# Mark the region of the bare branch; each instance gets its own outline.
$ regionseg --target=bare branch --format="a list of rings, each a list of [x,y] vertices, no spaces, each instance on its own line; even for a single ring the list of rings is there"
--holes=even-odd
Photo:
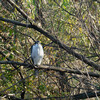
[[[21,26],[35,29],[36,30],[47,37],[52,41],[58,45],[59,45],[59,47],[63,49],[69,53],[70,54],[81,60],[83,62],[94,68],[99,71],[100,71],[100,65],[97,64],[92,61],[91,61],[87,58],[82,55],[77,53],[69,47],[64,44],[59,40],[55,37],[50,34],[50,33],[46,31],[34,24],[30,25],[32,24],[27,25],[27,24],[20,23],[20,22],[7,19],[0,17],[0,20],[10,23],[11,23]]]
[[[17,25],[25,27],[29,26],[28,27],[30,26],[25,24],[24,24],[17,21],[7,19],[0,17],[0,20],[3,21]]]
[[[81,72],[77,70],[68,69],[66,68],[58,67],[50,66],[42,65],[38,67],[38,69],[42,69],[51,70],[62,72],[72,73],[75,74],[84,75],[88,76],[89,73],[90,76],[97,77],[99,78],[100,76],[100,74],[96,74],[91,72],[85,73],[87,72]]]
[[[70,96],[71,98],[69,99],[73,100],[86,99],[88,98],[89,97],[90,98],[98,96],[100,96],[100,91],[96,93],[94,92],[87,92],[87,95],[86,94],[86,93],[77,94],[77,95]],[[52,99],[57,99],[55,100],[59,99],[57,100],[62,99],[66,100],[70,97],[67,96],[63,96],[65,97],[53,97],[41,98],[31,98],[34,99],[41,99],[45,100]],[[88,95],[88,97],[87,96]]]
[[[22,79],[16,83],[9,87],[1,91],[0,92],[1,93],[5,92],[6,91],[19,83],[30,77],[34,75],[34,72],[33,74],[26,77]]]
[[[73,97],[74,100],[78,100],[78,99],[85,99],[89,97],[89,98],[96,97],[96,96],[100,96],[100,91],[97,92],[95,93],[95,92],[87,92],[87,93],[81,93],[81,94],[74,95]],[[87,97],[87,96],[89,96]]]
[[[71,13],[59,5],[59,3],[55,0],[54,1],[59,7],[70,15],[75,17],[75,15]]]
[[[11,0],[7,0],[10,4],[18,10],[25,19],[28,19],[31,24],[32,24],[32,19],[30,19],[26,13],[19,7],[12,1]]]
[[[10,62],[11,64],[18,72],[21,78],[21,80],[23,80],[24,78],[21,72],[19,71],[18,67],[14,63],[11,63],[12,61],[10,59],[5,56],[5,54],[2,53],[1,50],[0,53],[2,56],[6,57],[7,60],[9,61],[4,61],[5,64],[6,62]],[[23,89],[21,94],[23,94],[23,97],[20,98],[24,98],[24,94],[25,94],[25,81],[22,81],[23,84]],[[1,63],[4,63],[1,61]],[[24,93],[24,94],[23,94]]]
[[[16,31],[19,33],[32,39],[33,41],[34,43],[35,41],[35,39],[34,39],[29,35],[23,33],[19,31]]]
[[[0,64],[14,64],[22,66],[28,66],[29,64],[22,63],[18,62],[10,61],[0,61]]]
[[[95,1],[98,3],[100,3],[100,1],[98,0],[92,0]]]
[[[2,97],[4,98],[0,97],[0,100],[7,100],[5,99],[10,100],[24,100],[16,97],[12,94],[0,94],[0,96],[4,96]]]
[[[22,66],[28,66],[28,68],[31,67],[31,68],[40,69],[44,69],[49,71],[50,70],[61,72],[65,72],[63,73],[67,72],[65,73],[71,73],[75,74],[84,75],[88,76],[88,74],[93,77],[95,77],[99,78],[100,76],[100,74],[96,74],[91,72],[85,73],[87,72],[82,72],[77,70],[73,70],[65,68],[59,67],[50,66],[44,65],[39,66],[35,68],[34,66],[33,68],[33,65],[23,63],[19,62],[11,61],[0,61],[0,64],[14,64]]]

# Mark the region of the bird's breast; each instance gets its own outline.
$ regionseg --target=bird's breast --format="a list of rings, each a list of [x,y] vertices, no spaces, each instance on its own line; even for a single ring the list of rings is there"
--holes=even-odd
[[[42,46],[41,45],[37,47],[37,51],[38,55],[43,56],[44,54]]]

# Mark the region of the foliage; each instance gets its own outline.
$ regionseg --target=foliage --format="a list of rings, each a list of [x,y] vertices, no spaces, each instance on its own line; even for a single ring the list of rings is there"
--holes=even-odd
[[[55,37],[61,41],[76,52],[86,57],[97,64],[100,64],[100,39],[99,28],[100,20],[99,16],[100,10],[99,3],[95,0],[39,0],[19,0],[16,3],[16,0],[12,0],[31,18],[34,23],[41,27]],[[54,97],[60,97],[67,96],[70,98],[71,95],[79,94],[85,92],[93,91],[97,92],[100,91],[100,79],[89,76],[80,75],[68,73],[65,73],[63,76],[60,72],[44,70],[39,70],[39,74],[36,78],[33,74],[35,69],[27,70],[30,68],[25,68],[22,66],[5,64],[0,66],[0,92],[4,94],[15,94],[16,97],[20,98],[24,90],[25,92],[25,99],[31,99],[37,97],[41,98]],[[37,31],[27,27],[23,27],[7,23],[3,21],[0,21],[0,62],[5,60],[22,62],[32,64],[31,59],[27,60],[30,56],[30,48],[34,43],[32,39],[41,41],[42,45],[44,46],[45,56],[43,62],[44,65],[47,64],[50,66],[61,67],[76,70],[88,72],[92,72],[100,74],[100,72],[95,70],[90,66],[81,61],[75,57],[69,54],[58,46],[58,45],[54,43],[48,38]],[[0,16],[4,18],[15,20],[24,23],[29,24],[28,19],[25,19],[18,11],[18,10],[8,3],[7,4],[7,0],[1,0],[0,5]],[[33,75],[27,78],[25,78],[30,75]]]

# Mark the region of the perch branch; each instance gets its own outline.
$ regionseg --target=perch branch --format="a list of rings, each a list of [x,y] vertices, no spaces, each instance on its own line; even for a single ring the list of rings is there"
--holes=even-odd
[[[93,77],[95,77],[100,78],[100,74],[96,74],[91,72],[88,72],[88,73],[76,70],[69,69],[60,67],[49,66],[45,65],[41,65],[35,68],[38,69],[44,69],[49,71],[50,70],[61,72],[65,72],[63,73],[67,72],[65,73],[71,73],[75,74],[84,75],[88,76],[88,74]],[[27,66],[33,68],[34,68],[33,65],[31,65],[19,62],[11,61],[0,61],[0,64],[14,64],[22,66]]]

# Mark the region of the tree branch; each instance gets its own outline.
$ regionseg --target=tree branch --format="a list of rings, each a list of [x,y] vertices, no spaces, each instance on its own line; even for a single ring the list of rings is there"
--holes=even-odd
[[[34,73],[20,80],[16,83],[9,87],[1,91],[0,92],[1,93],[3,93],[14,86],[28,78],[34,75]]]
[[[47,37],[52,41],[58,45],[59,45],[59,47],[63,49],[69,53],[70,54],[74,56],[82,61],[92,67],[99,71],[100,71],[100,65],[96,64],[92,61],[91,61],[87,58],[82,55],[77,53],[69,47],[64,44],[59,40],[55,37],[50,34],[50,33],[46,31],[34,24],[30,25],[32,24],[27,25],[27,24],[20,23],[20,22],[7,19],[0,17],[0,20],[10,23],[11,23],[21,26],[35,29],[36,30]]]
[[[75,17],[75,15],[71,13],[59,5],[59,3],[55,0],[54,1],[59,7],[70,15]]]
[[[32,19],[30,19],[26,13],[18,6],[12,1],[11,0],[7,0],[9,3],[19,11],[19,14],[20,12],[22,16],[26,19],[28,19],[28,20],[32,25]]]
[[[100,92],[94,93],[96,92],[87,92],[87,94],[85,93],[78,94],[76,95],[70,96],[71,98],[69,99],[73,100],[86,99],[88,98],[89,97],[90,98],[98,96],[100,96]],[[59,99],[57,100],[61,99],[66,100],[70,97],[67,96],[63,96],[65,97],[53,97],[41,98],[31,98],[34,99],[41,99],[45,100],[52,99]],[[88,97],[86,96],[88,95]],[[97,95],[96,96],[96,94],[97,94]]]
[[[23,33],[17,30],[17,32],[21,34],[30,38],[34,41],[32,42],[36,42],[35,39],[33,39],[30,35],[26,34]]]
[[[14,64],[22,66],[28,66],[29,64],[22,63],[18,62],[10,61],[0,61],[0,64]]]
[[[21,80],[23,80],[22,82],[23,84],[23,89],[21,94],[23,94],[21,98],[23,98],[24,100],[25,88],[25,81],[23,79],[24,79],[23,75],[22,74],[19,70],[17,66],[16,67],[15,63],[11,63],[12,61],[8,58],[5,56],[5,54],[2,54],[4,53],[0,51],[0,54],[5,57],[7,58],[5,59],[9,60],[7,62],[10,62],[13,67],[17,70],[21,78]],[[3,63],[2,60],[1,62]],[[4,61],[5,62],[6,64],[6,61]]]
[[[84,75],[88,76],[88,74],[93,77],[95,77],[100,78],[100,74],[96,74],[91,72],[85,73],[87,72],[82,72],[77,70],[73,70],[65,68],[59,67],[50,66],[44,65],[42,65],[35,68],[36,69],[40,69],[51,70],[61,72],[67,73],[71,73],[75,74]],[[34,68],[33,65],[23,63],[19,62],[11,61],[0,61],[0,64],[14,64],[22,66],[28,66],[28,69],[29,67]]]
[[[98,92],[94,93],[96,92],[90,92],[78,94],[73,96],[73,99],[75,100],[84,99],[88,98],[89,97],[90,98],[100,96],[100,91]],[[88,96],[88,97],[87,97],[87,96]]]
[[[29,28],[29,25],[24,24],[17,21],[6,19],[2,17],[0,17],[1,22],[2,21],[6,21],[4,22],[10,23],[21,26],[26,27],[28,26]]]
[[[100,1],[98,0],[92,0],[95,1],[98,3],[100,3]]]
[[[74,74],[84,75],[88,76],[88,74],[91,76],[99,78],[100,76],[100,74],[96,74],[91,72],[85,73],[87,72],[83,72],[76,70],[69,69],[65,68],[59,67],[50,66],[42,65],[37,68],[39,69],[43,69],[56,71],[61,72],[73,73]]]

